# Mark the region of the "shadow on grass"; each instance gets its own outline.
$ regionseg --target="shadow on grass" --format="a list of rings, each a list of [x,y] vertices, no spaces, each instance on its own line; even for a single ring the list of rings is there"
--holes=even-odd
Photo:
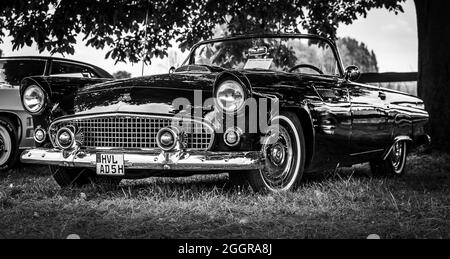
[[[333,171],[327,171],[309,174],[304,174],[302,181],[305,184],[310,184],[319,183],[328,180],[334,181],[338,181],[356,179],[368,179],[373,178],[369,168],[368,164],[359,164],[352,167],[338,168]]]
[[[24,164],[18,163],[16,167],[5,172],[0,173],[0,181],[6,178],[14,179],[18,179],[34,177],[47,177],[51,175],[49,169],[48,171],[48,166],[36,165],[28,164]]]
[[[186,177],[172,178],[154,177],[141,180],[126,180],[121,184],[122,188],[131,189],[138,191],[146,191],[150,189],[159,192],[169,194],[175,192],[183,193],[187,191],[194,193],[208,192],[215,191],[224,192],[233,191],[234,187],[230,183],[228,179],[228,174],[220,174],[218,175],[199,175]]]
[[[227,174],[175,178],[150,178],[142,180],[124,180],[117,189],[94,185],[78,188],[60,189],[52,179],[46,167],[26,166],[20,167],[17,174],[9,174],[0,189],[4,202],[0,206],[0,228],[3,232],[3,237],[50,237],[63,238],[74,232],[85,238],[125,237],[144,238],[326,238],[330,237],[349,238],[364,238],[371,233],[379,234],[383,238],[449,237],[448,213],[450,176],[450,156],[434,154],[419,156],[413,155],[409,157],[408,174],[401,178],[375,178],[371,176],[369,166],[362,165],[341,169],[329,174],[305,176],[304,183],[297,192],[267,195],[262,195],[230,187]],[[8,186],[14,182],[14,189]]]

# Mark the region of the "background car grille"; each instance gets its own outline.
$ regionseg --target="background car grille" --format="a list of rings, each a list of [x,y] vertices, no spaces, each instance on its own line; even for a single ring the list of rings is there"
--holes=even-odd
[[[187,135],[187,149],[192,150],[208,150],[212,144],[214,133],[212,129],[201,122],[189,120],[174,120],[171,118],[161,117],[127,116],[110,116],[106,117],[99,117],[77,118],[54,123],[50,129],[50,133],[56,133],[58,129],[65,126],[72,125],[76,126],[83,135],[83,143],[82,147],[89,148],[112,148],[135,149],[158,149],[156,141],[156,135],[161,128],[176,125],[182,126]],[[52,138],[56,137],[53,134]]]

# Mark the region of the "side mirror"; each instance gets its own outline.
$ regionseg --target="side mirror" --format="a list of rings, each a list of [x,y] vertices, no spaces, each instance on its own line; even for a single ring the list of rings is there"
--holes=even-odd
[[[345,78],[346,80],[355,81],[359,79],[361,74],[358,67],[354,66],[350,66],[345,69]]]
[[[176,68],[173,66],[171,66],[169,70],[169,74],[171,74],[175,72]]]

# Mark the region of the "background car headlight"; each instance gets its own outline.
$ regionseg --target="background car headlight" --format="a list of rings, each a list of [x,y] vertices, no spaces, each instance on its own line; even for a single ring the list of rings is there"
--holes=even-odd
[[[239,110],[243,106],[245,99],[244,89],[241,84],[235,81],[231,80],[227,80],[222,82],[217,89],[216,93],[216,97],[217,103],[220,108],[226,112],[233,112]]]
[[[32,113],[36,113],[40,112],[43,108],[45,103],[45,95],[44,90],[40,87],[35,85],[31,85],[26,88],[23,94],[23,98],[22,99],[24,107],[28,112]]]

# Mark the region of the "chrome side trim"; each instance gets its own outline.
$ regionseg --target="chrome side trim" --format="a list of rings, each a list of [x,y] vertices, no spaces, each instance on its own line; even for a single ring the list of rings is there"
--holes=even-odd
[[[387,159],[389,155],[392,151],[394,147],[394,145],[401,141],[406,141],[413,142],[413,140],[408,136],[399,136],[394,139],[394,143],[386,150],[382,157],[382,160],[386,160]]]
[[[178,152],[170,153],[166,152],[156,153],[124,153],[124,161],[126,169],[136,169],[186,171],[195,170],[202,171],[215,170],[232,171],[255,170],[261,168],[261,162],[263,158],[260,151],[244,152],[213,152],[205,151],[203,152]],[[56,149],[35,148],[23,152],[21,156],[21,161],[25,163],[51,165],[69,167],[96,168],[96,152],[75,151],[67,155],[64,151]]]
[[[373,150],[369,151],[356,153],[350,154],[350,156],[356,156],[369,154],[373,153],[380,152],[384,151],[384,149],[376,149],[378,150]]]

